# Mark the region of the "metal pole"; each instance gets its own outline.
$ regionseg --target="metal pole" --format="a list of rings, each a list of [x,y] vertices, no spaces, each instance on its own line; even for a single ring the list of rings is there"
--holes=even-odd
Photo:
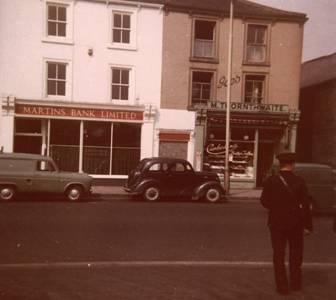
[[[228,60],[228,69],[227,76],[228,80],[227,84],[227,88],[226,111],[226,135],[225,154],[226,152],[225,159],[225,185],[226,193],[229,194],[230,184],[229,160],[229,153],[230,131],[230,113],[231,93],[231,89],[232,67],[232,57],[233,35],[233,0],[231,0],[230,3],[230,14],[229,37]]]

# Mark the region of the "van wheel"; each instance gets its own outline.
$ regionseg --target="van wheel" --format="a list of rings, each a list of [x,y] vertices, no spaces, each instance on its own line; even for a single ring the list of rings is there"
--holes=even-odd
[[[160,197],[160,189],[156,186],[147,186],[149,187],[145,188],[143,195],[144,200],[145,200],[149,202],[154,202],[159,201]]]
[[[3,201],[9,201],[14,199],[15,197],[16,192],[14,187],[10,186],[1,186],[0,189],[0,199]]]
[[[211,203],[215,203],[219,202],[222,196],[222,193],[219,188],[215,187],[212,187],[208,188],[205,194],[205,199],[206,201]]]
[[[73,185],[69,187],[68,188],[65,193],[66,199],[72,202],[80,201],[81,197],[82,197],[83,191],[82,187],[78,185]]]

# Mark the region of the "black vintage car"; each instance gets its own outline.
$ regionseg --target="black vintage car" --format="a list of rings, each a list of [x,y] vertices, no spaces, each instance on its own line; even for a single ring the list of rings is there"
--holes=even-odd
[[[195,171],[189,162],[182,159],[178,159],[157,157],[147,158],[140,161],[136,169],[132,170],[129,174],[128,179],[124,187],[127,192],[133,195],[141,196],[144,200],[152,202],[157,201],[163,197],[180,198],[190,198],[193,200],[204,200],[213,203],[219,202],[220,200],[224,199],[225,193],[223,186],[224,180],[223,176],[212,172],[199,172]]]

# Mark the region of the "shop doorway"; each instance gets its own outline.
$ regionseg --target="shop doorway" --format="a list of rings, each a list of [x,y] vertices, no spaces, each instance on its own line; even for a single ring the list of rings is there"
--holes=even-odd
[[[271,166],[272,166],[273,162],[274,150],[274,143],[268,142],[261,142],[260,144],[259,142],[258,152],[257,173],[256,187],[262,187],[263,183],[267,176]]]

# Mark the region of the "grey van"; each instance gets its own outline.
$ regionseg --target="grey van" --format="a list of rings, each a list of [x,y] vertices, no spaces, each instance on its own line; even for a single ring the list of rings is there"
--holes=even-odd
[[[332,168],[329,166],[321,164],[307,163],[295,163],[294,173],[303,178],[306,182],[309,193],[313,198],[313,207],[314,211],[329,211],[336,208],[336,196],[335,183],[336,175]],[[278,165],[273,165],[269,173],[277,172],[278,168]]]
[[[305,179],[310,194],[313,198],[313,206],[314,210],[327,210],[331,209],[336,208],[335,180],[335,174],[330,166],[325,165],[321,164],[303,163],[296,163],[294,172],[298,175]]]
[[[35,193],[43,193],[63,195],[70,201],[79,201],[85,195],[89,194],[91,190],[92,177],[84,173],[73,173],[60,171],[52,158],[47,156],[33,154],[15,153],[0,153],[0,200],[7,201],[14,199],[17,194],[24,193],[28,194]]]

